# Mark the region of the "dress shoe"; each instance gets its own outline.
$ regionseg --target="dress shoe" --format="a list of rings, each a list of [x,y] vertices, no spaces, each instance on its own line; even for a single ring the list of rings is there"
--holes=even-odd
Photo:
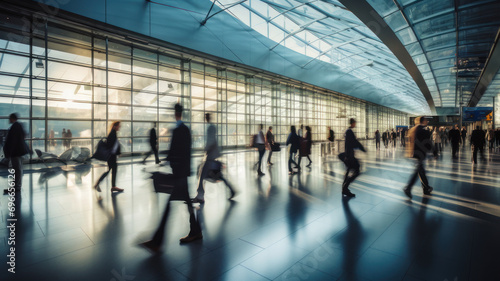
[[[116,187],[112,187],[111,190],[111,192],[123,192],[124,190],[124,189]]]
[[[268,165],[273,165],[273,163],[269,162],[268,161]]]
[[[180,240],[181,243],[189,243],[203,238],[201,231],[200,233],[196,234],[189,234],[189,235],[182,238]]]
[[[264,176],[265,174],[263,172],[259,171],[258,174],[260,176]]]
[[[193,200],[192,198],[192,203],[197,203],[204,204],[205,202],[205,200],[203,199],[198,198],[194,198]]]
[[[311,167],[312,162],[310,163],[305,167]]]
[[[161,252],[160,246],[156,244],[151,240],[149,241],[148,241],[138,244],[138,246],[142,247],[149,251],[153,253],[157,253]]]
[[[357,196],[350,191],[351,190],[345,189],[347,190],[343,190],[342,193],[344,195],[348,197],[353,197]]]
[[[156,164],[160,164],[161,162],[162,161],[157,161]]]
[[[101,189],[99,185],[97,183],[94,187],[94,188],[97,192],[101,192]]]
[[[409,189],[405,189],[403,190],[406,196],[410,199],[412,199],[412,195],[410,190]]]
[[[423,193],[426,195],[431,195],[431,192],[434,190],[432,189],[434,188],[430,187],[426,189],[424,189]]]

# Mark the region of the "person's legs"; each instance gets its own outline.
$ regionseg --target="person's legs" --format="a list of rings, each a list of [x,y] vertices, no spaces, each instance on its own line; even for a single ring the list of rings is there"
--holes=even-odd
[[[193,206],[189,196],[188,187],[188,182],[187,177],[185,177],[178,180],[179,187],[182,191],[184,194],[184,199],[186,203],[188,211],[190,215],[190,231],[188,237],[196,235],[201,235],[201,228],[198,221],[195,216]],[[189,241],[182,241],[182,239],[181,238],[181,242],[191,242]]]
[[[429,186],[428,179],[427,179],[424,165],[423,161],[419,161],[417,168],[419,177],[424,191],[427,191],[432,188]]]
[[[477,155],[479,148],[476,146],[474,146],[473,151],[473,163],[476,164],[477,164]]]
[[[312,164],[312,160],[311,160],[309,155],[307,155],[307,157],[309,161],[308,167],[309,166]]]
[[[167,204],[161,220],[159,225],[151,241],[154,246],[159,247],[161,246],[163,241],[166,223],[170,208],[170,198],[167,202]]]
[[[301,156],[299,152],[298,161],[298,162],[296,166],[298,166],[298,170],[299,169],[301,168],[300,164],[301,165],[302,154]]]
[[[145,156],[142,162],[145,163],[147,158],[151,155],[152,151],[148,151]]]
[[[198,184],[197,194],[195,198],[196,199],[200,200],[204,200],[204,177],[205,179],[208,172],[208,168],[209,166],[208,164],[207,166],[208,162],[207,160],[203,165]]]
[[[158,149],[155,147],[154,146],[153,151],[155,158],[155,163],[158,164],[161,162],[159,159]]]
[[[343,184],[342,185],[342,189],[344,190],[347,183],[348,183],[350,169],[351,168],[347,167],[346,172],[344,178]]]
[[[117,159],[116,155],[111,155],[110,159],[108,160],[108,164],[110,171],[111,169],[112,181],[112,187],[116,187],[116,183],[117,167]]]
[[[15,179],[14,177],[15,188],[16,190],[20,190],[22,186],[23,168],[22,161],[22,157],[12,157],[10,158],[12,166],[12,168],[14,169],[14,173]]]
[[[267,162],[269,164],[271,164],[271,157],[273,152],[272,149],[270,150],[269,151]]]
[[[103,173],[94,186],[97,187],[102,181],[107,176],[111,170],[111,167],[109,163],[109,159],[108,162],[108,170]]]
[[[264,156],[265,150],[264,148],[259,148],[259,155],[258,168],[258,172],[261,173],[262,173],[261,168],[261,164],[263,156]]]
[[[229,182],[222,176],[220,177],[220,181],[221,179],[230,191],[231,195],[230,198],[234,197],[235,193],[234,189],[233,188]]]
[[[417,179],[417,177],[419,174],[419,163],[417,163],[415,169],[414,173],[412,175],[409,180],[409,181],[407,185],[404,189],[405,194],[410,198],[412,198],[411,191],[413,186]]]
[[[292,162],[295,166],[296,167],[298,166],[296,162],[293,160],[295,155],[294,154],[296,153],[290,152],[289,157],[288,168],[289,166],[289,172],[293,172],[293,170],[291,166]]]

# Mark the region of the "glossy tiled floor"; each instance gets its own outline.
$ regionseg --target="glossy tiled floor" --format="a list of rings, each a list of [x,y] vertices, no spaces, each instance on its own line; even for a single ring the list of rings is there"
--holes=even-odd
[[[287,173],[285,153],[275,153],[272,167],[265,169],[266,176],[257,179],[253,166],[257,152],[241,152],[224,155],[224,161],[231,164],[224,172],[239,192],[234,201],[226,200],[227,194],[223,184],[206,183],[206,203],[195,210],[202,224],[204,240],[181,246],[178,239],[188,233],[188,215],[182,202],[174,202],[169,220],[163,255],[154,255],[134,245],[151,237],[161,215],[168,195],[154,193],[147,172],[157,169],[151,162],[145,166],[124,161],[118,168],[118,186],[126,189],[124,193],[111,196],[109,179],[103,186],[103,200],[99,203],[91,186],[105,167],[81,167],[71,171],[49,170],[33,165],[25,175],[16,231],[16,274],[6,273],[6,254],[2,254],[0,280],[270,280],[500,280],[500,177],[500,153],[487,153],[485,161],[473,168],[470,163],[470,150],[463,150],[459,160],[451,161],[448,147],[442,158],[427,160],[428,176],[435,189],[432,196],[423,198],[421,189],[415,185],[413,202],[407,201],[401,190],[407,181],[413,168],[411,160],[403,158],[401,149],[376,151],[372,146],[367,154],[357,153],[362,162],[363,172],[351,189],[358,197],[349,200],[341,198],[340,191],[344,168],[334,155],[320,160],[318,148],[314,147],[312,169],[305,168],[301,174],[290,177]],[[0,199],[0,253],[7,253],[7,195]],[[197,187],[194,175],[190,180],[191,196]],[[2,185],[6,186],[6,177],[3,171]]]

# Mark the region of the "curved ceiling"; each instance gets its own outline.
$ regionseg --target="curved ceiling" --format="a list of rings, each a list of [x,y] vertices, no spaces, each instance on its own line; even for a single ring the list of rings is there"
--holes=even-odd
[[[314,0],[251,0],[247,1],[229,0],[212,0],[220,9],[224,10],[251,28],[275,42],[270,48],[271,51],[279,46],[283,46],[309,58],[299,66],[306,70],[310,64],[317,61],[321,61],[332,64],[339,68],[346,76],[351,75],[366,83],[370,84],[385,94],[377,98],[381,101],[397,98],[402,107],[411,107],[413,113],[430,113],[430,107],[419,88],[406,69],[389,49],[372,31],[341,3],[335,0],[324,1]],[[342,82],[341,75],[337,81]]]
[[[420,70],[434,99],[436,106],[449,107],[457,107],[469,103],[477,85],[481,83],[480,78],[490,55],[495,38],[500,26],[500,1],[496,0],[479,1],[473,0],[366,0],[383,19],[397,35],[410,54]],[[498,84],[497,77],[491,85]],[[489,92],[497,90],[495,86]]]

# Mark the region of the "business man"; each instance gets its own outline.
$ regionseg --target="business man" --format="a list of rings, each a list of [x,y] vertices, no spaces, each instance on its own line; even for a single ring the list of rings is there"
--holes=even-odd
[[[345,137],[345,151],[344,162],[347,168],[346,170],[345,177],[342,187],[342,194],[348,197],[356,197],[348,188],[351,183],[359,176],[360,172],[360,163],[355,157],[354,149],[359,149],[366,153],[366,151],[363,146],[357,139],[353,131],[356,126],[356,121],[352,117],[350,120],[350,127],[346,130]],[[353,175],[349,176],[350,171],[353,171]]]
[[[477,155],[478,151],[479,151],[481,155],[481,159],[484,160],[484,152],[485,138],[485,134],[483,130],[482,131],[480,126],[476,126],[476,129],[472,131],[471,138],[471,143],[473,146],[473,164],[477,164]]]
[[[152,154],[154,154],[155,158],[155,163],[158,164],[162,162],[159,160],[158,149],[157,136],[155,128],[156,127],[156,123],[153,123],[153,126],[150,131],[149,138],[149,142],[151,149],[146,155],[144,159],[143,160],[143,164],[147,163],[146,162],[146,159]]]
[[[262,171],[261,169],[262,159],[265,153],[265,138],[263,132],[262,133],[263,128],[263,124],[259,124],[259,131],[257,135],[256,136],[256,141],[255,139],[256,147],[257,149],[259,154],[258,159],[259,159],[257,165],[258,163],[258,175],[261,176],[265,175]]]
[[[273,165],[273,163],[271,161],[271,157],[273,152],[272,148],[274,144],[274,136],[272,132],[273,129],[272,126],[270,126],[266,134],[266,147],[269,151],[267,162],[268,165]]]
[[[182,115],[183,107],[179,104],[175,104],[175,111],[176,127],[173,131],[170,148],[167,159],[170,163],[175,181],[175,186],[169,199],[164,213],[159,226],[152,240],[146,241],[139,245],[153,252],[159,252],[161,248],[164,237],[164,231],[170,207],[170,201],[174,198],[173,200],[181,200],[186,202],[190,217],[190,231],[188,235],[180,239],[180,243],[188,243],[203,238],[201,228],[197,219],[196,219],[188,191],[188,177],[191,173],[191,145],[192,143],[190,130],[182,121]]]
[[[449,137],[452,147],[452,156],[453,158],[457,158],[457,155],[459,148],[461,140],[461,136],[460,131],[457,124],[455,124],[455,127],[449,131]]]
[[[21,123],[17,122],[19,116],[15,113],[9,114],[9,123],[13,125],[11,125],[8,131],[3,149],[4,151],[5,158],[10,160],[12,167],[14,171],[14,188],[4,189],[4,194],[7,194],[15,192],[16,193],[21,191],[22,184],[23,170],[23,163],[22,165],[23,156],[29,153],[25,144],[25,133]]]
[[[424,128],[428,125],[428,120],[424,117],[416,117],[415,122],[416,126],[410,130],[409,135],[410,147],[409,156],[416,159],[417,161],[415,170],[407,185],[403,191],[411,200],[412,196],[411,190],[418,176],[420,178],[424,194],[431,195],[433,188],[429,185],[424,165],[424,162],[427,156],[427,153],[431,151],[432,147],[432,142],[430,138],[430,132]]]

